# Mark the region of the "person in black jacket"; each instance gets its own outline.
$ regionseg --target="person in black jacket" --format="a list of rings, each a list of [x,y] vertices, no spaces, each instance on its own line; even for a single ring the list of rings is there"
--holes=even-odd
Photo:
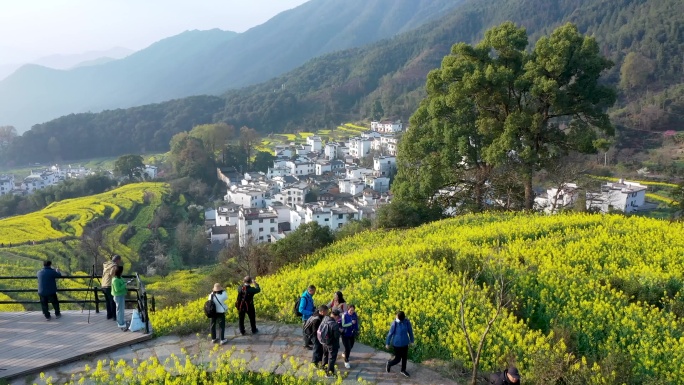
[[[54,309],[55,315],[57,319],[61,318],[60,306],[59,305],[59,300],[57,296],[57,289],[56,278],[61,277],[62,276],[59,269],[52,269],[50,259],[44,262],[44,268],[37,273],[38,283],[38,290],[42,311],[46,319],[48,322],[51,318],[48,306],[48,302],[52,303]]]
[[[520,384],[520,375],[517,368],[512,366],[502,372],[498,372],[491,375],[489,381],[490,384],[499,385]]]
[[[256,324],[254,301],[254,295],[261,292],[259,284],[249,276],[246,276],[243,280],[243,284],[238,289],[238,296],[236,302],[236,306],[239,313],[239,329],[241,334],[245,336],[245,327],[244,323],[246,314],[249,317],[252,334],[259,333]],[[254,283],[255,287],[250,286]]]
[[[328,315],[329,308],[325,305],[319,305],[317,313],[312,315],[307,321],[304,326],[305,337],[313,344],[313,353],[312,362],[317,368],[320,364],[323,356],[323,347],[317,337],[317,331],[324,318]]]
[[[332,334],[332,339],[329,344],[322,344],[323,350],[323,366],[327,365],[326,378],[334,378],[335,374],[335,364],[340,346],[340,337],[341,335],[338,320],[340,319],[341,313],[339,309],[333,309],[330,316],[325,317],[320,324],[328,323]]]

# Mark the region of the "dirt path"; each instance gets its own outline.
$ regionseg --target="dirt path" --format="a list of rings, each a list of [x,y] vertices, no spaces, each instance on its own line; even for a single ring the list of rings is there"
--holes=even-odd
[[[271,372],[279,373],[289,368],[290,357],[294,357],[304,363],[311,361],[311,351],[302,348],[301,328],[293,325],[267,323],[259,325],[259,334],[242,336],[236,333],[234,325],[227,329],[229,342],[220,348],[227,350],[235,348],[233,357],[245,360],[251,370],[265,369]],[[46,371],[46,377],[52,377],[53,383],[62,383],[68,381],[72,374],[82,373],[86,364],[95,367],[98,360],[124,360],[130,363],[134,359],[143,360],[155,356],[162,362],[173,354],[183,358],[182,348],[191,356],[197,354],[206,359],[207,353],[213,346],[208,339],[192,336],[166,336],[123,348]],[[344,369],[342,356],[338,356],[339,370],[347,375],[344,383],[358,383],[359,378],[372,383],[387,385],[392,384],[456,384],[456,382],[442,377],[437,373],[421,365],[409,362],[407,370],[412,376],[408,379],[399,374],[399,367],[393,367],[391,373],[385,373],[385,363],[390,357],[389,353],[376,350],[366,345],[357,343],[352,351],[350,360],[351,369]],[[43,384],[38,375],[18,379],[9,382],[13,385],[38,383]]]

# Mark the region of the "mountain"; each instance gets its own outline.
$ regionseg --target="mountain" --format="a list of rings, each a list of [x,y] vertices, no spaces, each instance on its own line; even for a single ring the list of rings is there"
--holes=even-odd
[[[197,99],[181,99],[142,108],[110,111],[100,114],[75,114],[38,125],[14,142],[4,157],[19,162],[48,161],[52,159],[46,143],[53,137],[61,143],[61,159],[73,159],[115,155],[168,148],[168,138],[174,133],[190,129],[189,122],[224,121],[239,127],[245,125],[266,133],[284,130],[308,130],[337,125],[341,122],[369,117],[374,106],[379,103],[386,117],[408,119],[424,95],[425,78],[429,70],[438,67],[454,43],[461,41],[472,43],[478,41],[489,27],[508,20],[524,25],[533,40],[568,21],[576,23],[582,32],[595,35],[605,54],[617,64],[603,80],[617,85],[620,79],[620,71],[627,53],[636,52],[652,62],[652,70],[645,88],[621,93],[619,108],[654,95],[664,95],[659,102],[673,121],[684,116],[684,73],[682,61],[684,54],[684,26],[678,15],[684,14],[684,3],[676,0],[471,0],[442,17],[401,35],[363,47],[334,52],[314,59],[282,76],[260,84],[229,92],[221,98]]]
[[[136,51],[121,47],[115,47],[108,50],[90,51],[78,54],[62,55],[58,54],[47,56],[32,61],[29,63],[49,68],[66,70],[79,65],[80,63],[92,61],[106,57],[114,59],[120,59],[130,55]]]
[[[164,40],[121,60],[94,66],[81,67],[65,71],[56,71],[33,65],[25,66],[0,82],[0,125],[13,124],[21,133],[30,126],[65,114],[133,106],[200,94],[220,94],[230,89],[260,82],[282,74],[319,55],[380,40],[414,28],[460,4],[461,0],[312,0],[296,8],[282,13],[265,23],[238,35],[222,31],[192,31]]]
[[[72,66],[71,65],[71,69],[75,68],[91,66],[97,65],[101,65],[118,59],[114,58],[105,56],[104,57],[100,57],[95,59],[83,61]]]
[[[19,131],[35,120],[39,121],[44,118],[71,112],[100,111],[107,107],[109,103],[125,106],[137,105],[139,100],[135,93],[146,83],[150,89],[160,89],[160,94],[153,95],[155,100],[165,100],[162,89],[166,83],[174,83],[176,68],[196,66],[195,58],[201,51],[214,49],[237,35],[237,33],[215,29],[207,31],[188,31],[155,43],[145,49],[132,54],[125,58],[100,65],[81,67],[70,70],[58,70],[32,64],[23,66],[12,75],[0,82],[0,120],[14,125]]]
[[[15,71],[21,66],[20,64],[12,63],[9,63],[5,64],[0,64],[0,80],[4,79]]]
[[[618,86],[621,68],[628,52],[639,52],[653,65],[646,86],[630,95],[623,93],[620,105],[624,106],[631,100],[639,100],[643,95],[669,91],[670,102],[675,96],[680,101],[669,105],[672,120],[684,115],[684,92],[675,86],[684,84],[684,20],[675,16],[684,13],[684,2],[673,0],[471,0],[439,20],[429,23],[414,31],[366,47],[338,52],[317,58],[285,75],[258,85],[226,93],[226,108],[216,119],[260,129],[264,132],[315,127],[334,127],[345,121],[368,118],[376,101],[380,103],[386,117],[408,119],[424,95],[426,76],[430,69],[439,67],[443,58],[457,42],[475,43],[481,39],[488,28],[510,20],[526,27],[532,42],[566,22],[576,23],[581,32],[595,36],[605,55],[616,64],[605,76],[604,80]],[[661,100],[663,105],[668,105],[668,100]]]
[[[12,63],[0,62],[0,81],[13,73],[24,64],[35,64],[46,67],[56,69],[68,69],[81,66],[101,64],[118,59],[124,58],[135,51],[121,47],[116,47],[108,50],[96,51],[89,51],[81,54],[65,55],[52,55],[33,60],[30,60],[25,63]]]

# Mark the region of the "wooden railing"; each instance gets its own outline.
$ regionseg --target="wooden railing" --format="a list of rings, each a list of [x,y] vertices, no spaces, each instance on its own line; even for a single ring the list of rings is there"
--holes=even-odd
[[[101,279],[103,276],[92,273],[91,275],[63,275],[57,279],[88,280],[88,288],[58,288],[57,292],[80,292],[85,293],[85,298],[81,300],[73,299],[60,299],[59,303],[81,304],[81,310],[85,309],[86,304],[94,304],[95,312],[99,314],[100,304],[106,307],[104,298],[100,299],[101,288],[94,285],[96,279]],[[127,284],[135,281],[136,287],[132,288],[128,288],[128,291],[137,293],[135,299],[126,299],[125,303],[135,303],[139,314],[145,326],[145,332],[150,333],[149,320],[148,295],[146,291],[145,286],[137,272],[133,275],[122,275],[122,278],[128,280]],[[31,280],[37,283],[37,276],[0,276],[0,281],[25,280]],[[0,288],[0,293],[8,294],[13,293],[36,293],[37,298],[37,287],[34,289],[8,289]],[[19,299],[10,301],[0,301],[0,304],[30,304],[28,305],[40,304],[40,300],[23,300]],[[155,300],[153,295],[150,299],[151,305],[151,312],[155,312]]]

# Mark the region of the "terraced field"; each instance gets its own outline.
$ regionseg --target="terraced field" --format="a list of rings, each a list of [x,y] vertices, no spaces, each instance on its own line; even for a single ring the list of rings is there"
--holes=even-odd
[[[292,143],[301,144],[306,142],[306,138],[315,135],[320,136],[324,143],[332,141],[345,140],[350,137],[357,136],[369,130],[369,128],[350,123],[346,123],[337,127],[333,130],[326,129],[322,129],[315,132],[301,132],[294,134],[272,134],[262,140],[262,142],[255,148],[260,151],[272,152],[276,145],[286,145]]]
[[[112,251],[121,255],[128,266],[139,260],[138,252],[152,232],[147,226],[152,222],[155,211],[168,193],[168,185],[161,183],[139,183],[129,185],[97,195],[56,202],[42,210],[34,213],[0,220],[0,276],[34,276],[42,266],[42,261],[50,259],[56,267],[72,274],[89,274],[90,268],[78,259],[77,255],[82,252],[79,239],[84,227],[91,221],[102,217],[120,222],[105,229],[105,245]],[[0,280],[0,288],[10,289],[35,288],[35,281],[8,281]],[[59,280],[60,288],[87,288],[87,282],[82,280]],[[25,299],[35,300],[35,293],[10,293],[9,297],[16,300]],[[131,226],[135,228],[135,235],[123,243],[123,234]],[[17,305],[0,305],[0,311],[16,309]],[[64,293],[67,298],[79,299]],[[78,293],[77,297],[85,294]]]

